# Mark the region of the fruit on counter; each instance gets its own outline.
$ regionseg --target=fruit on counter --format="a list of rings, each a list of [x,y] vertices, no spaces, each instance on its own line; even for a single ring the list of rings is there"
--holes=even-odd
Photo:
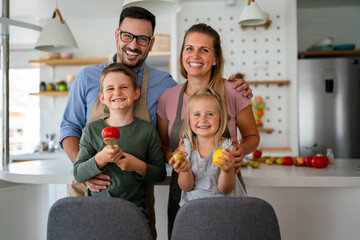
[[[215,163],[215,162],[221,165],[224,163],[221,162],[217,159],[218,157],[226,161],[227,161],[226,158],[220,153],[225,149],[217,149],[214,154],[213,157],[213,159],[212,159],[215,166],[217,167]],[[228,150],[227,148],[226,150]]]
[[[274,162],[270,159],[266,159],[265,162],[267,165],[272,165]]]
[[[258,168],[260,165],[260,163],[256,161],[250,161],[249,165],[253,168]]]
[[[304,162],[305,166],[312,167],[312,161],[313,157],[312,156],[308,156],[304,158]]]
[[[255,152],[254,150],[252,154],[254,158],[260,158],[262,154],[263,153],[259,150],[255,150]]]
[[[327,166],[329,162],[328,158],[326,156],[322,156],[316,155],[318,156],[313,157],[312,162],[312,166],[315,168],[322,168]]]
[[[241,167],[247,167],[249,164],[249,160],[248,162],[247,158],[243,158],[242,162]]]
[[[286,157],[283,157],[283,165],[292,165],[293,164],[293,160],[292,157],[288,156],[284,156]]]
[[[185,160],[182,154],[180,153],[175,153],[173,157],[174,161],[180,161],[180,164],[182,164]]]
[[[296,157],[295,160],[295,165],[298,166],[303,166],[304,164],[304,158],[300,157]]]
[[[110,145],[114,145],[118,143],[118,139],[120,138],[120,131],[115,127],[105,127],[102,132],[102,137],[105,144]]]
[[[277,158],[276,161],[275,161],[277,165],[283,165],[283,158]]]

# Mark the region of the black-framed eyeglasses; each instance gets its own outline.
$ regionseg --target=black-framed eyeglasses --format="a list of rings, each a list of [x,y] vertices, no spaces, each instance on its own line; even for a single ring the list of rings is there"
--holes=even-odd
[[[154,37],[150,37],[141,35],[135,35],[128,32],[124,32],[119,29],[118,28],[119,32],[120,38],[123,42],[127,43],[131,43],[133,40],[135,38],[138,45],[143,46],[148,46],[153,38]]]

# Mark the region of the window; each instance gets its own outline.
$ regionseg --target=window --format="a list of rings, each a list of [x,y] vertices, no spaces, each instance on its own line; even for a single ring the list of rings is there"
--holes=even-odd
[[[38,92],[39,86],[40,73],[39,69],[9,69],[9,90],[10,94],[9,99],[9,110],[10,114],[9,119],[9,137],[10,153],[11,155],[20,154],[25,154],[34,153],[34,152],[40,141],[40,110],[39,97],[28,95],[32,92]]]

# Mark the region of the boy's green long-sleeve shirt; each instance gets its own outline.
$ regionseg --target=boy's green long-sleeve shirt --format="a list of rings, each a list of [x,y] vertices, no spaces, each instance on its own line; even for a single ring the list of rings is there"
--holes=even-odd
[[[92,178],[101,173],[109,175],[111,184],[108,188],[97,193],[87,190],[87,195],[92,196],[106,196],[123,198],[132,202],[139,206],[145,203],[146,198],[143,181],[160,182],[164,180],[166,176],[166,169],[161,146],[161,142],[155,128],[150,124],[144,121],[135,118],[133,122],[123,127],[118,127],[120,133],[120,137],[118,143],[122,151],[132,155],[143,161],[147,164],[145,175],[141,176],[135,172],[122,171],[115,163],[109,163],[102,169],[99,170],[95,162],[94,156],[106,146],[103,141],[101,133],[104,128],[110,126],[105,123],[104,119],[102,119],[89,123],[83,130],[80,142],[80,150],[76,161],[74,165],[74,175],[77,182],[84,182]]]

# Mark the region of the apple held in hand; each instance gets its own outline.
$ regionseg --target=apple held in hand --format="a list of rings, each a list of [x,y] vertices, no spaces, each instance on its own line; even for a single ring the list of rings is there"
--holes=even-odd
[[[118,140],[120,136],[120,131],[115,127],[105,127],[102,132],[102,136],[105,144],[110,145],[114,145],[118,143]]]
[[[215,166],[217,167],[215,163],[215,162],[221,165],[222,165],[224,164],[217,159],[218,157],[226,161],[228,160],[220,153],[225,149],[217,149],[214,154],[212,159]]]
[[[293,160],[292,157],[288,156],[284,156],[286,157],[283,157],[283,165],[292,165],[293,164]]]
[[[182,154],[178,153],[175,153],[173,157],[174,161],[180,161],[180,164],[182,164],[185,160]]]
[[[254,150],[252,154],[254,158],[260,158],[262,154],[263,153],[259,150],[255,150],[255,152]]]

